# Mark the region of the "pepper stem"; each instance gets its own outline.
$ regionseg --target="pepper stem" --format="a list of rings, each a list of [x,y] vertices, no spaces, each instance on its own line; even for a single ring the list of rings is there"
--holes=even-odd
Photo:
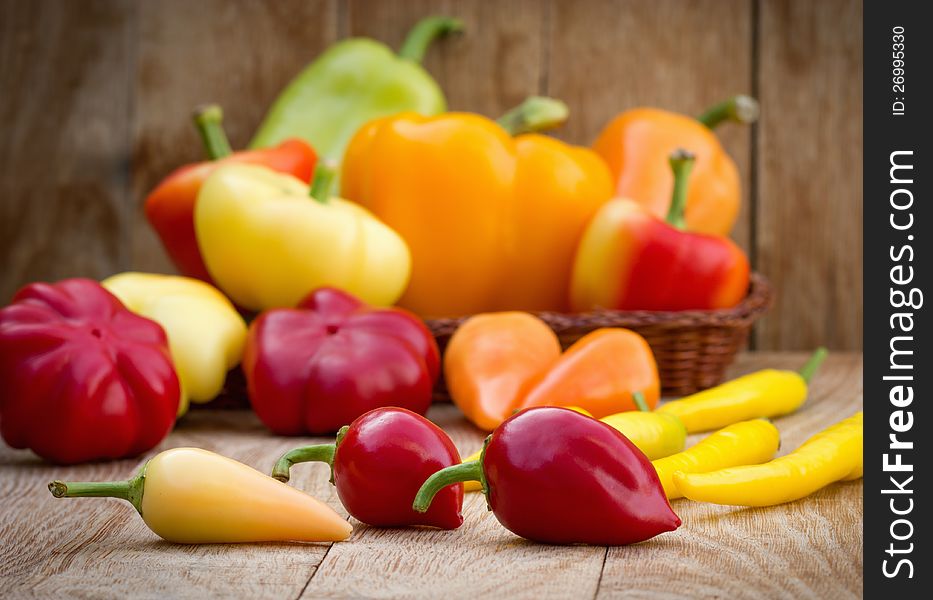
[[[635,404],[639,411],[644,412],[650,412],[650,409],[647,404],[645,400],[644,394],[640,391],[636,391],[632,393],[632,397]]]
[[[566,104],[559,100],[547,97],[537,96],[531,96],[517,106],[511,109],[495,121],[513,137],[521,134],[548,130],[558,127],[566,121],[569,114],[569,110]]]
[[[284,483],[289,481],[290,475],[290,468],[295,464],[307,462],[323,462],[328,464],[332,470],[336,448],[336,444],[324,444],[320,445],[314,445],[296,448],[283,455],[276,463],[271,474],[272,477]]]
[[[48,484],[48,488],[54,497],[59,498],[88,497],[112,497],[129,501],[140,514],[142,514],[142,502],[145,479],[145,473],[143,469],[136,477],[123,481],[99,482],[64,482],[57,480]]]
[[[404,41],[398,53],[400,58],[412,61],[417,63],[421,63],[431,42],[435,39],[454,32],[459,32],[464,29],[462,21],[455,18],[432,16],[420,20],[410,31]]]
[[[800,369],[799,373],[806,383],[809,383],[811,379],[827,356],[829,351],[824,347],[819,347],[814,352],[806,364]]]
[[[228,156],[233,152],[222,125],[223,113],[222,108],[215,104],[201,105],[194,111],[193,118],[196,127],[202,139],[205,152],[209,159],[214,160]]]
[[[752,97],[745,95],[736,95],[711,107],[696,119],[708,128],[713,129],[726,120],[742,124],[752,124],[758,119],[760,112],[759,103]]]
[[[480,481],[485,492],[486,487],[485,480],[482,470],[481,459],[447,467],[431,475],[424,483],[416,495],[412,507],[416,512],[423,513],[427,512],[436,494],[444,488],[450,485],[467,481]]]
[[[684,229],[686,224],[684,215],[686,206],[689,177],[696,157],[691,153],[682,149],[677,149],[671,154],[669,161],[674,174],[674,185],[672,199],[666,219],[667,223],[679,229]]]
[[[320,203],[325,204],[329,201],[330,195],[330,190],[337,173],[337,164],[333,161],[329,160],[325,160],[320,162],[315,170],[313,180],[310,189],[310,196]]]

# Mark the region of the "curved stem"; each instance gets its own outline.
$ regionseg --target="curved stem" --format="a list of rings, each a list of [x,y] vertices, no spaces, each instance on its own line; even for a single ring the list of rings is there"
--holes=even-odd
[[[632,395],[633,400],[639,411],[644,412],[650,412],[650,409],[647,404],[645,400],[644,395],[641,391],[634,391]]]
[[[302,447],[291,450],[282,456],[276,463],[271,474],[272,477],[282,482],[288,482],[290,477],[290,468],[295,464],[307,462],[325,462],[333,469],[333,462],[336,449],[336,444],[323,444]]]
[[[696,119],[710,129],[714,128],[724,121],[731,121],[742,124],[750,124],[756,121],[760,113],[759,103],[752,97],[745,95],[736,95],[711,107]]]
[[[315,170],[313,180],[310,189],[310,196],[317,201],[325,204],[329,201],[330,195],[330,190],[337,173],[337,164],[333,161],[325,160],[320,162]]]
[[[59,498],[88,497],[112,497],[129,501],[140,514],[142,514],[142,501],[144,490],[145,474],[143,469],[136,477],[123,481],[101,482],[64,482],[56,480],[48,484],[48,488],[54,497]]]
[[[807,384],[808,384],[815,373],[828,354],[828,350],[824,347],[819,347],[814,352],[808,361],[799,371],[799,373]]]
[[[485,492],[486,487],[482,467],[482,459],[466,462],[445,468],[435,473],[426,480],[416,495],[412,507],[416,512],[423,513],[429,509],[435,495],[442,489],[450,485],[467,481],[481,481]]]
[[[689,178],[695,159],[694,155],[682,149],[677,149],[671,155],[669,161],[674,174],[674,185],[672,199],[666,219],[667,223],[679,229],[685,229],[685,219],[684,215],[686,204]]]
[[[221,106],[214,104],[199,106],[195,111],[193,116],[194,122],[202,139],[206,155],[212,160],[222,158],[232,154],[232,149],[222,126],[223,112]]]
[[[463,31],[463,22],[455,18],[432,16],[420,20],[409,32],[398,53],[400,58],[412,61],[417,63],[421,63],[429,46],[434,39],[455,32]]]
[[[541,131],[555,128],[567,121],[569,110],[566,104],[559,100],[547,97],[537,96],[531,96],[521,104],[507,112],[495,121],[511,135],[515,136],[525,133]]]

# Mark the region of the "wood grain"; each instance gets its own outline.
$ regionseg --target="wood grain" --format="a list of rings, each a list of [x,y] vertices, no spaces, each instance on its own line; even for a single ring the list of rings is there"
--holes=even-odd
[[[579,143],[591,143],[610,119],[626,109],[649,105],[696,116],[713,104],[734,94],[752,92],[752,4],[746,0],[705,0],[689,3],[678,0],[659,0],[648,2],[607,2],[603,0],[578,0],[570,3],[553,0],[548,30],[548,57],[546,93],[561,98],[569,104],[572,118],[557,136]],[[750,242],[750,128],[727,124],[717,131],[727,151],[736,161],[740,173],[743,192],[743,206],[732,236],[746,250]]]
[[[685,523],[679,530],[632,547],[540,546],[518,538],[499,526],[480,494],[469,494],[464,508],[465,526],[450,532],[427,529],[375,529],[353,521],[355,531],[348,541],[331,545],[293,544],[180,546],[160,541],[125,502],[105,499],[55,500],[44,487],[50,479],[112,479],[129,477],[143,461],[130,460],[71,467],[44,466],[27,451],[0,450],[0,537],[0,586],[10,597],[21,597],[166,598],[239,597],[250,598],[376,598],[473,598],[487,595],[533,599],[575,597],[674,598],[691,597],[758,598],[765,597],[832,598],[860,597],[862,589],[862,481],[833,485],[808,498],[782,506],[760,509],[720,507],[679,500],[673,506]],[[250,412],[209,410],[190,413],[157,451],[169,447],[200,446],[225,454],[266,472],[281,453],[295,445],[324,441],[320,438],[278,438],[267,433]],[[775,421],[782,434],[782,452],[790,451],[813,433],[861,408],[861,355],[832,355],[814,380],[810,398],[798,413]],[[450,405],[433,407],[429,416],[450,433],[463,455],[477,449],[484,437]],[[343,514],[324,465],[307,465],[293,470],[293,484],[324,500]],[[797,368],[806,360],[803,354],[743,355],[731,376],[767,367]]]
[[[862,3],[843,0],[812,2],[805,0],[785,0],[761,3],[761,63],[759,69],[761,103],[764,108],[760,125],[758,161],[760,180],[757,214],[757,266],[780,291],[775,308],[757,329],[758,348],[807,349],[823,344],[833,348],[860,348],[862,344]]]
[[[99,0],[77,3],[43,0],[24,2],[0,1],[0,164],[0,259],[4,268],[0,281],[0,304],[4,304],[26,282],[81,276],[99,278],[128,265],[127,235],[132,213],[127,203],[130,99],[127,83],[132,67],[132,28],[135,6],[116,0]]]

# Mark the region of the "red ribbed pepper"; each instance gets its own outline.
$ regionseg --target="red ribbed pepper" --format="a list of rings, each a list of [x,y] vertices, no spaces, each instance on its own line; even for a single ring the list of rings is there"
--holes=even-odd
[[[315,152],[303,139],[289,139],[272,148],[233,153],[221,125],[222,112],[219,106],[209,105],[198,110],[194,118],[204,143],[205,150],[210,160],[180,167],[163,180],[149,195],[145,202],[145,215],[156,231],[172,261],[182,274],[211,282],[211,278],[199,251],[194,225],[193,213],[198,193],[204,180],[222,164],[241,163],[262,165],[279,172],[290,174],[306,183],[310,181],[318,158]]]
[[[372,308],[351,295],[333,288],[321,288],[313,292],[294,309],[277,309],[266,311],[251,324],[242,361],[250,400],[254,410],[266,426],[279,435],[321,434],[334,432],[373,408],[395,405],[423,415],[431,403],[433,386],[439,372],[439,351],[432,335],[418,318],[405,310]]]
[[[461,460],[455,445],[443,430],[422,416],[402,408],[388,407],[373,410],[361,416],[338,432],[336,443],[297,448],[287,453],[276,463],[272,476],[282,481],[288,481],[290,468],[297,463],[313,461],[327,462],[331,467],[332,481],[344,506],[353,517],[372,526],[389,527],[424,525],[453,530],[462,524],[463,485],[452,485],[441,490],[426,513],[413,511],[412,503],[422,483],[432,474],[443,468],[460,464]]]
[[[159,324],[128,311],[121,302],[96,282],[88,279],[67,279],[54,284],[37,283],[26,286],[14,296],[13,303],[0,311],[0,379],[4,388],[0,401],[0,431],[4,440],[14,448],[28,448],[49,461],[66,464],[134,456],[153,448],[168,434],[174,422],[180,395],[179,382],[169,354],[166,336]]]
[[[671,508],[652,463],[623,434],[606,424],[569,409],[553,407],[538,407],[521,411],[500,425],[488,438],[480,459],[443,469],[430,477],[418,492],[413,508],[419,511],[427,510],[436,493],[451,484],[467,481],[481,481],[490,508],[502,525],[517,535],[533,541],[558,544],[622,545],[643,541],[679,527],[681,521]]]
[[[726,237],[684,231],[683,211],[686,201],[687,184],[694,158],[684,151],[676,151],[670,159],[675,178],[673,198],[666,222],[659,219],[632,200],[618,199],[604,204],[588,226],[577,250],[571,286],[571,305],[576,312],[596,308],[667,311],[716,309],[735,306],[745,297],[749,284],[749,262],[742,250]]]

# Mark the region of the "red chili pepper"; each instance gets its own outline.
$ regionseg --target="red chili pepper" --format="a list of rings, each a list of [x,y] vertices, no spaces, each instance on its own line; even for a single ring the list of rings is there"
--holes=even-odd
[[[742,250],[727,237],[684,231],[683,211],[686,201],[687,184],[694,158],[689,152],[677,151],[670,159],[675,179],[673,199],[667,221],[660,220],[644,208],[631,200],[615,199],[603,205],[587,227],[578,247],[571,283],[571,305],[575,311],[584,311],[598,307],[623,310],[653,310],[662,311],[719,309],[735,306],[746,296],[749,283],[749,262]]]
[[[219,165],[233,163],[259,164],[280,172],[290,174],[307,183],[311,179],[317,160],[316,152],[302,139],[289,139],[272,148],[233,153],[222,127],[222,109],[215,105],[208,105],[198,110],[194,117],[210,161],[188,165],[178,168],[167,177],[150,193],[145,202],[145,215],[158,234],[169,256],[182,274],[211,282],[211,278],[200,253],[196,237],[193,215],[197,196],[203,182]]]
[[[322,288],[313,292],[294,309],[274,309],[265,312],[251,324],[242,362],[251,403],[259,418],[274,432],[281,435],[320,434],[334,432],[375,407],[398,406],[424,415],[431,403],[433,386],[439,371],[439,351],[432,335],[418,318],[405,310],[369,308],[354,296],[333,288]]]
[[[14,296],[12,304],[0,310],[0,379],[4,388],[0,401],[0,433],[12,448],[28,448],[49,461],[66,464],[134,456],[153,448],[168,434],[174,422],[180,394],[179,382],[169,354],[166,336],[159,324],[128,311],[120,301],[96,282],[88,279],[67,279],[54,284],[36,283],[24,287]]]
[[[682,520],[672,511],[652,463],[621,433],[608,425],[569,409],[553,407],[538,407],[521,411],[501,424],[488,438],[480,459],[444,469],[431,476],[418,492],[413,508],[419,511],[426,510],[437,492],[446,486],[465,481],[481,481],[488,505],[502,525],[519,536],[538,542],[561,544],[621,545],[639,542],[678,528]]]
[[[456,447],[444,431],[424,417],[403,408],[387,407],[369,411],[341,429],[334,444],[316,445],[297,448],[287,453],[276,463],[272,476],[284,482],[288,481],[290,468],[297,463],[313,461],[327,462],[331,467],[333,483],[344,506],[353,517],[372,526],[389,527],[424,525],[453,530],[462,524],[463,485],[450,485],[440,491],[426,513],[413,511],[412,503],[421,484],[432,474],[443,468],[460,464],[461,460]]]

